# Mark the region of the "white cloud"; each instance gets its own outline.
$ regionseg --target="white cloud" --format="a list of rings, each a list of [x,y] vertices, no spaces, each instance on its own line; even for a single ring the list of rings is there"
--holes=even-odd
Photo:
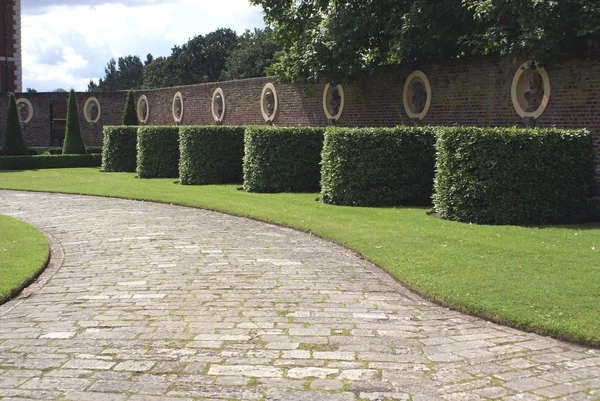
[[[264,26],[260,8],[250,6],[247,0],[221,0],[217,1],[181,0],[145,1],[133,0],[109,3],[98,0],[92,4],[82,5],[83,1],[51,1],[51,3],[72,4],[50,6],[45,1],[43,7],[24,0],[22,22],[23,88],[31,87],[41,91],[49,91],[59,88],[85,90],[90,79],[96,80],[104,75],[104,68],[110,59],[128,55],[138,55],[143,61],[149,52],[155,57],[169,55],[173,46],[184,44],[189,38],[221,28],[230,28],[240,33],[247,29]]]

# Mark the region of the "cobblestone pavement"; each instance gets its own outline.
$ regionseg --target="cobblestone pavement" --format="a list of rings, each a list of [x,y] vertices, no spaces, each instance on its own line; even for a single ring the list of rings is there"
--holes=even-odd
[[[337,401],[370,400],[542,400],[552,398],[564,400],[598,400],[600,396],[600,352],[503,327],[436,306],[407,291],[379,269],[345,249],[309,235],[254,221],[185,207],[103,198],[0,191],[0,213],[11,215],[36,225],[52,239],[53,261],[40,280],[14,300],[0,307],[0,400],[148,401],[201,400]]]

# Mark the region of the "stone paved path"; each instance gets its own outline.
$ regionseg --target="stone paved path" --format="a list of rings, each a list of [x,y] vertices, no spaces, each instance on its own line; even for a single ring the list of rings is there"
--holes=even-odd
[[[40,279],[19,298],[0,307],[0,400],[149,401],[199,400],[340,401],[369,400],[468,400],[491,399],[516,400],[598,400],[600,396],[600,352],[503,327],[436,306],[410,293],[374,266],[342,248],[309,235],[253,221],[190,208],[113,199],[0,191],[0,213],[15,216],[40,228],[53,240],[53,263]]]

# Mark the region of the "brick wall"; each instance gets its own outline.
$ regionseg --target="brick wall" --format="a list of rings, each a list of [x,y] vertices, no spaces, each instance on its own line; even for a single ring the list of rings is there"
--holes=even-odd
[[[104,125],[117,125],[121,123],[126,92],[99,92],[92,95],[98,99],[101,106],[101,115],[99,121],[91,128],[83,116],[83,107],[86,101],[90,97],[90,93],[77,93],[77,99],[80,113],[80,122],[84,143],[89,147],[97,147],[102,146],[102,129]],[[52,104],[66,104],[69,93],[53,92],[51,93],[28,93],[16,94],[16,98],[26,98],[32,103],[33,111],[32,119],[23,127],[23,135],[28,146],[46,147],[50,145],[50,108]],[[0,133],[0,145],[3,139],[5,124],[5,118],[8,100],[8,96],[0,96],[0,123],[2,131]]]
[[[343,113],[337,124],[343,126],[392,126],[401,124],[437,125],[524,126],[524,122],[513,108],[510,91],[513,77],[523,60],[494,57],[474,57],[459,60],[398,66],[381,69],[378,74],[351,85],[344,85],[345,103]],[[142,93],[147,96],[150,110],[148,125],[174,125],[172,113],[173,96],[178,92],[182,93],[184,108],[183,125],[198,125],[214,124],[211,109],[212,92],[219,86],[224,92],[226,108],[223,124],[232,125],[266,124],[261,116],[260,99],[263,87],[268,82],[274,83],[278,98],[278,112],[273,124],[284,126],[309,125],[322,127],[329,123],[322,110],[322,93],[324,85],[305,86],[279,84],[272,78],[258,78],[244,80],[204,84],[136,92],[136,101]],[[537,126],[556,126],[564,128],[588,128],[593,132],[597,158],[596,178],[600,195],[600,59],[592,60],[570,60],[545,65],[551,83],[551,97],[547,109],[536,121]],[[408,118],[403,108],[402,95],[405,79],[415,69],[421,70],[428,76],[432,90],[432,102],[425,119],[416,122]],[[35,116],[25,129],[26,140],[31,145],[45,145],[49,138],[49,103],[59,96],[66,98],[66,94],[24,94],[34,104]],[[119,124],[126,93],[99,93],[94,95],[99,99],[102,109],[102,117],[94,129],[90,131],[82,117],[82,125],[87,145],[101,145],[101,127],[106,124]],[[79,94],[79,104],[81,109],[89,94]],[[0,100],[0,117],[5,111],[5,99]]]
[[[22,91],[21,47],[21,0],[7,0],[6,6],[6,15],[3,4],[0,7],[0,91],[5,93],[17,91],[18,92]],[[6,41],[4,35],[6,30]]]

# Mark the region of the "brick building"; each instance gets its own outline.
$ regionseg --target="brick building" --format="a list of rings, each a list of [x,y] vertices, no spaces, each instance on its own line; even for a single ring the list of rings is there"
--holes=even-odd
[[[21,47],[21,0],[0,0],[0,93],[15,92],[22,92],[22,70]]]

